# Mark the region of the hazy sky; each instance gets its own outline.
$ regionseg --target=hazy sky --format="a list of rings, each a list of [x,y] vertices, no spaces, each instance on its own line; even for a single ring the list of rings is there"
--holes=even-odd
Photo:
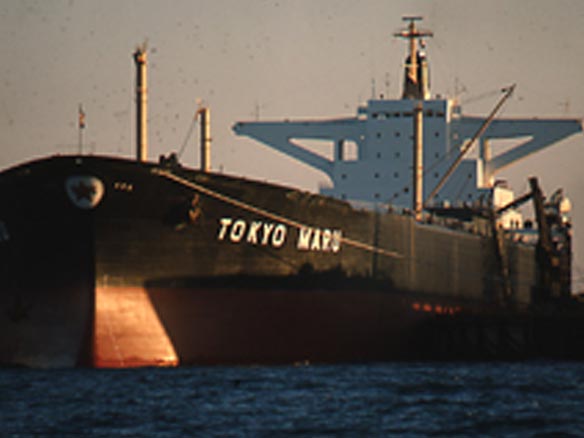
[[[230,127],[239,120],[292,118],[354,116],[357,105],[371,97],[373,79],[377,93],[399,96],[405,45],[390,35],[402,27],[401,15],[424,15],[424,27],[434,31],[435,37],[427,42],[433,93],[447,95],[459,92],[465,113],[484,115],[495,105],[498,96],[490,92],[517,82],[517,92],[504,108],[502,116],[584,117],[584,0],[446,0],[428,1],[364,0],[185,0],[165,1],[143,0],[1,0],[0,13],[0,168],[48,154],[76,152],[78,143],[77,108],[82,102],[86,115],[85,150],[103,154],[134,156],[134,70],[132,51],[147,39],[149,50],[149,159],[180,148],[187,134],[199,98],[211,106],[213,139],[212,168],[314,190],[325,176],[248,139],[234,136]],[[578,256],[575,277],[584,277],[584,183],[581,168],[584,162],[584,138],[581,134],[520,163],[504,172],[518,193],[527,189],[526,176],[537,174],[548,193],[563,185],[573,202]],[[198,165],[193,136],[182,158],[186,164]]]

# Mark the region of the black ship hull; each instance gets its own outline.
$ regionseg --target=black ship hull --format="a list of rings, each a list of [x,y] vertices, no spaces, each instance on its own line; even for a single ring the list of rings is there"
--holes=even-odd
[[[452,223],[419,223],[406,213],[357,210],[347,203],[286,188],[242,179],[188,170],[175,165],[156,165],[103,157],[54,157],[21,165],[0,174],[0,362],[4,365],[117,367],[190,364],[230,364],[380,361],[402,359],[510,359],[533,357],[579,358],[582,314],[578,304],[561,300],[544,306],[536,300],[542,279],[535,246],[504,240],[508,275],[502,278],[495,241],[488,226],[478,220],[464,226]],[[509,294],[503,294],[503,284],[509,285]]]

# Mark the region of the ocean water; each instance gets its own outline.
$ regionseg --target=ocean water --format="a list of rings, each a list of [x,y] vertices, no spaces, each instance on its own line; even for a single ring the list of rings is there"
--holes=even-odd
[[[54,370],[0,369],[0,437],[333,437],[584,437],[584,363],[546,362],[521,363],[406,363],[366,365],[276,367],[189,367],[169,369],[94,370],[90,369]]]

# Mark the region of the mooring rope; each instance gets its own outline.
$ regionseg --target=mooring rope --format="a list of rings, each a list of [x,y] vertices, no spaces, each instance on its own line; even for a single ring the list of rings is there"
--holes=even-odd
[[[309,226],[301,223],[242,201],[220,193],[214,190],[176,175],[171,172],[156,168],[152,168],[151,172],[156,175],[169,179],[204,194],[226,203],[273,220],[298,229],[307,228],[312,228]],[[371,252],[395,258],[402,258],[403,256],[396,252],[387,250],[352,239],[345,236],[341,236],[341,242],[347,245]]]

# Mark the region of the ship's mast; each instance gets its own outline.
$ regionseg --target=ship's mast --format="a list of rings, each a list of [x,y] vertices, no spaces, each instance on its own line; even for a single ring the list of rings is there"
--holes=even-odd
[[[142,47],[137,48],[133,55],[137,70],[136,83],[136,107],[137,127],[136,160],[140,162],[147,160],[147,79],[146,63],[147,65],[146,43]]]
[[[408,27],[401,31],[394,34],[395,37],[404,38],[409,40],[409,54],[406,63],[406,72],[404,80],[404,86],[402,98],[407,99],[419,99],[423,100],[429,98],[428,64],[424,53],[418,49],[418,40],[420,40],[420,46],[424,47],[422,38],[434,36],[431,31],[416,28],[416,22],[422,20],[422,17],[416,16],[405,16],[402,20],[409,22]]]
[[[414,106],[414,115],[413,136],[414,142],[412,170],[413,190],[412,208],[418,221],[421,217],[423,202],[423,105],[422,100],[429,99],[428,68],[426,57],[418,48],[418,41],[425,37],[433,36],[432,32],[418,29],[415,21],[420,21],[422,17],[410,17],[403,17],[403,20],[409,22],[407,28],[393,35],[397,37],[409,39],[409,54],[406,60],[406,68],[404,80],[403,99],[419,100]],[[419,44],[423,47],[423,40]]]
[[[420,220],[422,215],[423,203],[423,105],[421,101],[418,101],[414,109],[414,134],[413,167],[412,165],[413,175],[413,209],[416,220]]]

